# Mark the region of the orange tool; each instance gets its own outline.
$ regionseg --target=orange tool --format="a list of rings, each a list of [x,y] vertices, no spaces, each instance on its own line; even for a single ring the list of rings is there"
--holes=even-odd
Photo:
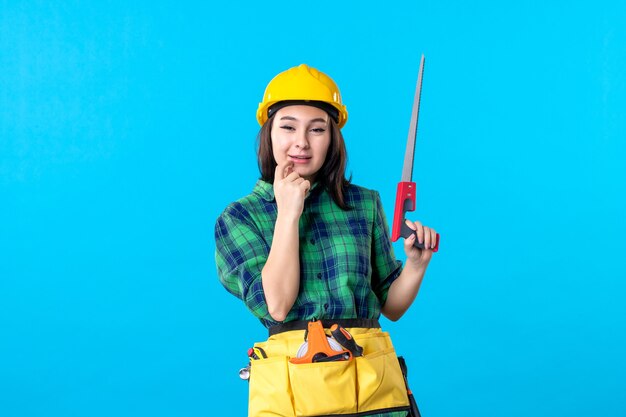
[[[290,362],[294,364],[298,364],[327,361],[332,360],[348,360],[352,359],[352,355],[350,351],[345,349],[339,351],[332,349],[328,341],[328,338],[324,331],[322,324],[320,321],[315,320],[308,323],[307,338],[308,343],[306,352],[303,356],[295,358],[291,358]]]

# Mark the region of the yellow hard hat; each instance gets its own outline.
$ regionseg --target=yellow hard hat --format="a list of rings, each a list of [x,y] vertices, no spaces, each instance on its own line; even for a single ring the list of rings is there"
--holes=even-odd
[[[261,126],[268,120],[270,111],[276,111],[275,103],[284,102],[278,107],[284,107],[285,104],[309,104],[327,110],[336,120],[339,128],[344,126],[348,117],[346,106],[342,104],[340,92],[334,81],[327,75],[305,64],[301,64],[276,75],[267,86],[263,97],[263,101],[258,104],[257,119]]]

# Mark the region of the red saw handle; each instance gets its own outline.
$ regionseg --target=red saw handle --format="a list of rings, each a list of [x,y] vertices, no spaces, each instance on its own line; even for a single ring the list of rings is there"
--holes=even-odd
[[[413,182],[399,182],[397,188],[396,199],[393,222],[392,225],[392,241],[397,241],[401,237],[407,238],[416,232],[405,224],[405,213],[408,211],[414,211],[415,209],[416,184]],[[433,252],[437,252],[439,247],[439,235],[437,232],[435,246],[432,250]],[[424,249],[424,244],[419,242],[416,238],[414,245],[412,245],[420,249]]]

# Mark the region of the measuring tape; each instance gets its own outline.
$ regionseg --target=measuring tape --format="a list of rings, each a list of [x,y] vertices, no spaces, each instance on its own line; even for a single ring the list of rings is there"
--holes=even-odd
[[[341,352],[344,350],[338,342],[333,338],[327,336],[327,340],[332,350],[339,352]],[[308,341],[305,341],[300,347],[297,352],[296,357],[300,358],[306,355],[308,351],[308,347],[309,345]]]

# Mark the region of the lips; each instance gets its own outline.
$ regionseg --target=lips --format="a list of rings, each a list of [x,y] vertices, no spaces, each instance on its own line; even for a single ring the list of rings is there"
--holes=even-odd
[[[289,155],[290,160],[291,160],[295,163],[304,163],[308,162],[312,157],[311,156],[303,155]]]

